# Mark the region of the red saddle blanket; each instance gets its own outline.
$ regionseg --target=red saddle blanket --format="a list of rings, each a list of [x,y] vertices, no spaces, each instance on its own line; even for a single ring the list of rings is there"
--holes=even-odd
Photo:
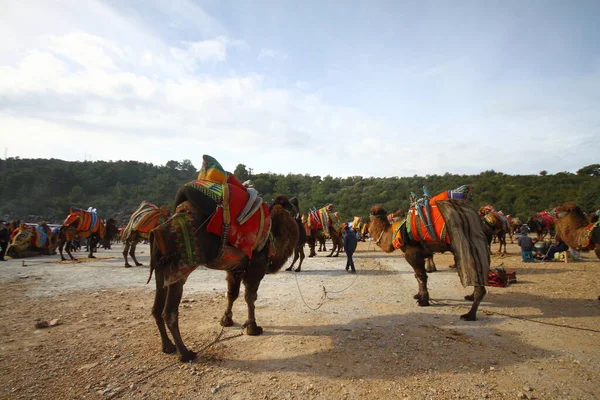
[[[227,216],[224,207],[218,207],[214,215],[209,222],[206,228],[208,232],[221,236],[223,233],[223,228],[225,221],[229,220],[228,243],[233,246],[241,250],[251,259],[253,249],[262,249],[266,241],[271,228],[271,220],[269,211],[267,205],[263,202],[258,210],[246,221],[241,225],[237,223],[236,219],[243,209],[249,199],[249,195],[245,187],[239,183],[236,178],[230,175],[233,179],[228,179],[228,186],[229,198],[228,200],[229,216]]]
[[[227,242],[232,246],[241,250],[251,259],[253,250],[263,248],[268,239],[271,227],[271,219],[267,205],[263,202],[253,214],[241,224],[237,222],[237,218],[250,198],[247,188],[232,174],[224,170],[218,161],[209,155],[203,155],[203,165],[196,180],[185,185],[195,189],[216,201],[218,206],[213,216],[206,227],[206,231],[222,237],[224,227],[228,227]]]

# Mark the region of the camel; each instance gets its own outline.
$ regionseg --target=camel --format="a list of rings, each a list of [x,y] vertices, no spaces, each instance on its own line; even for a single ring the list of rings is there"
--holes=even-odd
[[[105,236],[102,241],[102,247],[105,249],[111,249],[111,245],[113,240],[117,237],[119,233],[119,229],[117,225],[117,221],[113,218],[107,218],[105,225]]]
[[[92,254],[97,245],[105,237],[105,225],[102,220],[98,217],[96,213],[91,212],[75,207],[71,207],[70,212],[63,223],[58,232],[59,238],[59,243],[58,247],[62,262],[67,260],[63,254],[63,247],[72,261],[77,259],[72,255],[70,242],[79,237],[84,237],[88,238],[88,258],[97,258]]]
[[[301,270],[302,263],[305,257],[304,250],[305,245],[307,241],[307,236],[305,227],[299,212],[299,203],[298,199],[294,197],[289,200],[290,202],[295,208],[296,213],[294,217],[298,225],[299,235],[298,242],[294,250],[294,257],[292,263],[285,271],[292,271],[293,267],[295,263],[298,259],[300,260],[298,266],[294,271],[299,273]]]
[[[165,223],[152,230],[150,236],[150,277],[155,270],[156,292],[152,311],[160,334],[163,353],[173,353],[178,351],[182,362],[193,360],[197,354],[185,346],[180,334],[178,320],[178,310],[187,276],[198,265],[204,265],[212,269],[227,270],[227,307],[220,321],[221,325],[226,327],[234,325],[232,307],[238,297],[241,283],[245,286],[245,299],[248,311],[247,318],[243,325],[247,335],[259,335],[263,333],[263,328],[257,325],[255,317],[255,303],[260,283],[265,275],[279,271],[284,264],[293,253],[298,243],[299,233],[297,222],[293,216],[296,212],[285,195],[277,196],[268,211],[270,215],[272,240],[253,250],[250,257],[242,250],[225,243],[229,241],[209,231],[214,216],[225,215],[225,211],[217,215],[222,209],[215,200],[193,187],[184,185],[178,192],[175,201],[176,213]],[[190,246],[183,252],[169,250],[177,246],[173,238],[173,232],[179,232],[183,230]],[[168,337],[166,326],[171,333],[175,344]],[[223,231],[232,234],[223,222]],[[182,264],[186,266],[184,275],[178,275],[183,269]],[[194,255],[193,260],[185,257],[189,254]],[[231,181],[232,174],[227,182]]]
[[[536,215],[531,217],[527,220],[527,224],[529,227],[531,232],[536,234],[539,242],[540,241],[544,240],[545,236],[548,235],[553,238],[555,234],[555,223],[554,218],[545,212],[541,212]]]
[[[329,205],[318,210],[313,210],[308,217],[310,233],[310,237],[307,241],[310,249],[309,257],[317,256],[315,250],[317,240],[322,244],[323,251],[327,251],[325,247],[325,235],[328,234],[332,242],[332,249],[330,253],[327,257],[338,257],[340,252],[343,248],[342,227],[339,213],[332,213],[333,205],[329,203]],[[322,226],[327,223],[326,227]]]
[[[54,254],[58,241],[56,236],[46,222],[41,222],[36,225],[19,224],[21,225],[13,231],[12,238],[7,249],[7,255],[13,258],[27,257],[33,255],[45,254],[49,255]]]
[[[144,200],[133,213],[127,225],[122,232],[122,240],[124,244],[123,254],[125,262],[124,267],[129,268],[133,266],[128,262],[128,253],[131,257],[137,267],[144,265],[138,261],[135,256],[136,247],[138,243],[148,238],[152,229],[163,223],[169,218],[170,212],[168,208],[164,205],[159,208],[148,201]]]
[[[512,217],[511,215],[507,215],[506,218],[508,219],[509,223],[509,229],[510,227],[509,235],[511,240],[511,244],[514,244],[514,240],[513,240],[515,233],[521,232],[520,231],[523,224],[519,218],[517,217]]]
[[[466,231],[471,234],[467,241],[462,235],[457,235],[453,242],[454,247],[442,240],[435,242],[413,240],[407,230],[407,224],[403,221],[393,225],[388,219],[386,211],[380,206],[373,206],[370,211],[371,221],[369,227],[370,232],[373,238],[377,238],[375,243],[384,251],[388,253],[392,252],[398,248],[404,253],[406,260],[414,270],[419,289],[417,294],[413,296],[418,302],[418,306],[430,306],[427,284],[428,277],[425,268],[425,260],[435,253],[452,252],[453,248],[463,248],[474,243],[479,243],[479,251],[470,248],[470,256],[474,258],[480,257],[479,262],[484,267],[480,270],[470,264],[463,267],[458,265],[459,259],[455,256],[455,263],[458,267],[459,273],[477,277],[472,295],[465,296],[465,299],[473,301],[470,311],[460,318],[469,321],[475,321],[478,307],[486,294],[485,284],[487,280],[487,272],[485,266],[489,271],[489,253],[485,245],[485,238],[475,210],[468,207],[461,211],[471,224],[465,223]],[[473,221],[475,221],[475,226],[472,226]],[[481,251],[482,245],[485,251]]]
[[[483,221],[484,232],[488,241],[488,246],[490,246],[490,253],[491,251],[491,247],[492,239],[494,235],[498,238],[499,246],[498,253],[505,255],[506,253],[506,236],[510,231],[509,221],[503,216],[492,210],[486,207],[481,207],[479,210],[479,214]]]
[[[589,249],[594,249],[595,254],[600,260],[600,222],[589,223],[581,209],[573,202],[568,202],[557,208],[558,219],[555,224],[556,228],[556,234],[572,249],[578,250]]]

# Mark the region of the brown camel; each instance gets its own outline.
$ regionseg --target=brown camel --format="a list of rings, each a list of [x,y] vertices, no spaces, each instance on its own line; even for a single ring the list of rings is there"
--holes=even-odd
[[[89,251],[88,258],[95,258],[93,252],[97,245],[105,236],[105,226],[102,220],[94,213],[80,209],[72,206],[69,214],[58,231],[59,239],[59,243],[58,247],[62,262],[67,260],[63,254],[63,247],[72,261],[76,259],[71,253],[71,242],[78,237],[84,237],[88,238],[88,243]]]
[[[527,224],[531,232],[537,235],[538,241],[544,240],[545,236],[548,235],[553,238],[555,234],[555,223],[551,216],[547,215],[543,217],[540,213],[535,216],[531,217],[527,220]]]
[[[396,249],[394,241],[398,234],[402,239],[399,249],[404,253],[406,260],[414,270],[419,289],[414,298],[418,300],[419,306],[429,306],[429,294],[427,286],[428,277],[425,268],[425,260],[438,252],[442,253],[453,249],[445,241],[433,242],[419,242],[411,239],[406,227],[407,223],[402,223],[395,232],[385,210],[380,206],[375,206],[370,209],[371,219],[369,230],[377,245],[384,251],[388,253],[392,252]],[[467,256],[474,258],[479,257],[478,262],[483,268],[479,270],[465,262],[465,266],[458,265],[459,258],[455,256],[455,264],[457,264],[462,282],[465,274],[476,277],[473,294],[464,298],[473,301],[470,311],[466,314],[462,315],[461,319],[472,321],[476,320],[476,314],[479,305],[486,293],[485,285],[489,268],[489,252],[485,245],[485,240],[477,214],[471,207],[464,207],[462,211],[463,216],[466,220],[463,224],[469,235],[468,239],[457,234],[453,241],[454,248],[468,248]],[[471,246],[479,242],[479,251]]]
[[[511,240],[511,244],[514,244],[514,234],[520,232],[520,231],[523,224],[519,218],[517,217],[512,217],[511,215],[507,215],[506,218],[508,219],[509,223],[509,229],[510,227],[509,235]]]
[[[484,232],[490,247],[494,236],[498,237],[499,247],[498,252],[505,256],[506,252],[506,236],[510,231],[508,220],[496,212],[486,207],[481,207],[479,210],[479,214],[483,221]],[[490,250],[491,253],[491,246]]]
[[[259,286],[265,274],[277,272],[292,254],[298,242],[299,235],[297,222],[293,217],[295,210],[286,196],[277,196],[270,208],[271,228],[272,240],[261,248],[253,251],[250,259],[244,251],[224,243],[221,237],[208,231],[207,224],[217,209],[217,204],[212,198],[189,186],[182,186],[176,197],[176,214],[168,221],[154,229],[150,234],[151,256],[150,274],[155,270],[156,293],[152,312],[157,324],[162,343],[162,351],[166,353],[180,352],[180,361],[185,362],[195,358],[196,353],[186,347],[181,337],[178,320],[178,309],[187,275],[173,278],[177,271],[181,271],[182,260],[187,260],[186,254],[193,254],[193,264],[227,271],[227,307],[220,322],[222,326],[233,326],[232,311],[233,305],[239,294],[241,283],[245,285],[245,298],[248,309],[247,319],[244,325],[247,335],[261,335],[264,329],[257,325],[255,318],[255,303]],[[186,247],[187,253],[163,251],[174,244],[171,233],[182,225],[181,221],[190,221],[186,236],[190,247]],[[175,344],[168,337],[166,326],[171,333]]]
[[[305,227],[299,212],[300,208],[298,199],[295,197],[290,199],[290,203],[294,206],[296,213],[294,217],[298,225],[299,235],[298,242],[294,250],[294,257],[292,263],[285,271],[291,271],[296,261],[299,259],[298,267],[293,271],[300,272],[303,261],[305,257],[304,248],[307,241],[307,236]]]
[[[138,261],[135,256],[136,247],[138,243],[148,238],[152,229],[163,223],[169,218],[170,212],[168,208],[163,205],[160,208],[149,202],[144,200],[133,213],[127,225],[122,232],[122,239],[124,243],[123,255],[125,260],[125,268],[133,267],[128,263],[128,253],[131,257],[137,267],[144,265]]]
[[[555,224],[556,228],[556,234],[572,249],[578,250],[589,249],[593,249],[597,257],[600,259],[600,222],[589,223],[581,209],[573,202],[568,202],[557,208],[558,219]]]

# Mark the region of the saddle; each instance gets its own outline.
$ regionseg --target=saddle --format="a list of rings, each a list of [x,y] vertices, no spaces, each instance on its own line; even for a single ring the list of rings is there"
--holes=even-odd
[[[207,155],[203,155],[203,166],[199,173],[197,180],[188,183],[183,186],[195,189],[205,196],[210,198],[217,205],[216,210],[206,210],[210,213],[215,211],[206,226],[207,231],[223,238],[223,244],[228,244],[242,250],[251,259],[253,250],[261,250],[266,244],[270,234],[271,224],[270,214],[266,204],[254,188],[247,187],[238,181],[234,175],[225,171],[217,160]]]
[[[157,206],[145,200],[144,200],[132,215],[128,223],[123,232],[123,237],[127,239],[132,231],[137,231],[142,237],[147,238],[151,230],[163,223],[169,218],[170,210],[165,206],[157,207]]]
[[[399,248],[409,241],[414,242],[443,243],[450,244],[450,239],[447,233],[445,220],[437,206],[436,202],[451,199],[467,200],[471,190],[471,185],[464,185],[455,189],[442,192],[430,198],[427,188],[423,187],[424,196],[416,200],[415,193],[410,194],[411,206],[405,218],[392,222],[393,240],[393,244],[395,248]]]

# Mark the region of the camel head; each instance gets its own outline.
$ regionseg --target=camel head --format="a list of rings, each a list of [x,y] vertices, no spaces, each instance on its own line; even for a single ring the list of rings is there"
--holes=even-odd
[[[298,198],[294,197],[290,199],[289,200],[290,204],[295,208],[295,212],[293,216],[296,218],[299,218],[300,214],[300,210]]]
[[[387,215],[387,213],[381,205],[376,205],[370,208],[370,216],[373,217],[373,216],[386,217]]]
[[[567,202],[562,205],[556,208],[556,216],[559,218],[563,217],[569,214],[571,214],[576,215],[580,217],[584,217],[584,215],[581,209],[577,206],[575,202]]]
[[[271,204],[270,210],[271,210],[277,205],[278,205],[285,209],[289,213],[293,216],[297,214],[295,207],[290,201],[288,197],[285,195],[278,195],[273,201],[272,206]]]

